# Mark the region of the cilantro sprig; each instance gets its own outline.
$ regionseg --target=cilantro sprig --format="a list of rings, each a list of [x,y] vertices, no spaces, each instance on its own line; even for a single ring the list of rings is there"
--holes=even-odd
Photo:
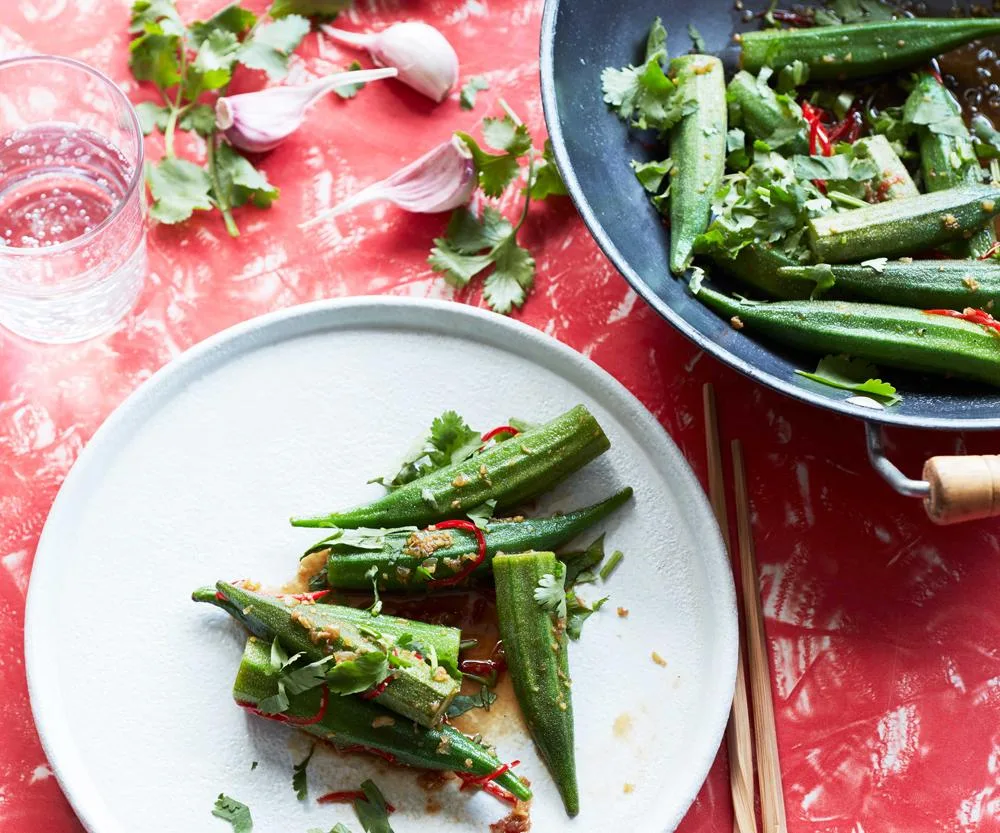
[[[292,787],[299,801],[304,801],[308,796],[308,779],[307,772],[308,766],[315,752],[316,746],[314,743],[305,758],[301,761],[293,766]]]
[[[153,199],[150,215],[168,225],[188,220],[195,211],[219,210],[230,235],[240,234],[232,210],[249,203],[265,209],[278,198],[278,190],[269,183],[265,174],[223,139],[216,126],[211,96],[224,95],[237,64],[265,71],[272,80],[286,75],[290,56],[311,26],[307,17],[289,12],[291,7],[303,3],[274,3],[271,21],[260,21],[257,15],[235,3],[225,7],[209,19],[185,25],[172,0],[135,0],[131,9],[129,66],[136,80],[152,83],[163,103],[143,102],[136,107],[144,134],[159,130],[164,136],[164,158],[147,166],[146,177]],[[176,155],[176,131],[192,131],[206,140],[206,165],[202,166]],[[328,2],[307,4],[311,8],[334,7]]]
[[[233,833],[251,833],[253,826],[252,816],[248,806],[235,799],[220,793],[212,810],[212,815],[230,823]]]
[[[455,410],[447,410],[433,420],[429,428],[405,455],[396,473],[390,477],[378,477],[368,481],[378,483],[392,490],[447,466],[463,461],[472,455],[481,446],[481,433],[471,428]]]
[[[484,147],[468,133],[455,133],[468,147],[476,167],[479,189],[488,197],[500,197],[524,171],[523,206],[514,224],[490,204],[478,211],[468,207],[458,208],[451,216],[445,235],[435,239],[428,261],[432,268],[443,275],[447,282],[459,289],[466,288],[475,277],[487,273],[483,285],[484,298],[491,309],[504,315],[523,305],[534,282],[536,263],[530,252],[518,243],[518,235],[527,219],[532,200],[541,200],[553,195],[565,195],[566,190],[553,161],[551,144],[546,142],[541,152],[535,147],[528,129],[506,103],[500,100],[506,115],[498,118],[485,118],[482,129]]]
[[[898,404],[902,399],[894,386],[878,377],[878,369],[862,359],[854,359],[844,355],[831,355],[820,360],[815,372],[811,373],[799,370],[796,373],[814,381],[836,388],[867,395],[887,406]]]

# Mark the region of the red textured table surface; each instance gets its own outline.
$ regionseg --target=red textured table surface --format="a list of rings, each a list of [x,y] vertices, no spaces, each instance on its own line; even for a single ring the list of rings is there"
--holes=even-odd
[[[724,440],[740,436],[746,443],[790,831],[983,831],[1000,829],[1000,542],[994,522],[941,530],[929,526],[918,503],[893,495],[866,464],[861,425],[798,404],[761,388],[699,353],[644,306],[598,251],[567,200],[533,209],[524,241],[537,254],[538,285],[520,318],[588,355],[617,377],[651,409],[704,478],[701,388],[706,380],[717,384]],[[435,109],[394,82],[372,85],[351,102],[328,99],[314,109],[307,128],[262,163],[283,194],[271,211],[244,210],[237,215],[244,236],[233,242],[216,217],[151,230],[149,283],[133,315],[107,337],[72,347],[43,347],[0,335],[0,832],[5,833],[69,833],[80,829],[48,768],[34,729],[25,685],[22,645],[24,599],[38,535],[59,485],[87,440],[118,403],[159,367],[201,339],[237,322],[274,309],[322,298],[375,293],[441,298],[453,294],[425,264],[430,239],[442,231],[443,217],[411,217],[391,208],[365,208],[311,235],[297,224],[365,183],[393,171],[458,128],[472,129],[502,95],[538,133],[543,129],[538,90],[537,44],[542,0],[357,0],[356,25],[377,27],[400,18],[422,18],[438,25],[458,49],[463,77],[485,73],[492,87],[472,113],[460,110],[454,98]],[[4,0],[0,5],[0,55],[33,52],[68,54],[96,66],[125,86],[134,100],[151,96],[132,81],[127,69],[127,4],[122,0]],[[929,453],[1000,451],[1000,436],[893,431],[889,439],[895,460],[912,472]],[[681,829],[687,833],[730,830],[732,818],[723,755]],[[341,68],[349,57],[311,34],[293,66],[292,80]],[[182,2],[184,17],[208,16],[222,1]],[[161,140],[151,137],[146,148],[157,157]],[[477,304],[476,294],[456,299]]]

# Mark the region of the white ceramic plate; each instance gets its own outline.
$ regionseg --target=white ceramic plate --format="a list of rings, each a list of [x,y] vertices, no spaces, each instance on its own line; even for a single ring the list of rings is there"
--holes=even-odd
[[[514,415],[541,422],[582,401],[591,408],[612,440],[612,449],[541,501],[540,510],[566,509],[599,500],[626,483],[635,487],[635,499],[605,525],[609,544],[627,557],[606,587],[612,602],[588,621],[581,641],[570,646],[582,814],[571,823],[513,708],[492,717],[489,732],[503,760],[519,759],[534,788],[533,829],[546,833],[607,830],[660,833],[677,825],[704,780],[722,738],[734,685],[737,631],[733,583],[717,527],[695,477],[660,426],[620,384],[579,354],[522,324],[457,304],[386,298],[358,298],[299,307],[244,323],[198,345],[147,382],[99,429],[68,477],[48,518],[35,560],[27,606],[25,657],[34,716],[52,767],[77,813],[92,833],[227,831],[209,812],[220,791],[248,803],[260,833],[296,833],[342,821],[359,830],[351,808],[297,801],[291,787],[292,766],[310,747],[305,735],[244,713],[232,703],[230,690],[245,635],[221,611],[189,601],[191,589],[222,578],[253,577],[275,586],[292,577],[299,553],[320,536],[288,525],[291,513],[347,506],[381,493],[367,478],[387,471],[436,414],[454,407],[474,426],[485,429]],[[412,771],[395,770],[365,756],[340,756],[323,748],[310,766],[311,799],[328,790],[351,789],[372,776],[399,811],[391,818],[396,833],[484,831],[507,810],[487,794],[458,793],[453,784],[429,798],[442,808],[430,817]],[[668,662],[665,668],[651,661],[654,650]]]

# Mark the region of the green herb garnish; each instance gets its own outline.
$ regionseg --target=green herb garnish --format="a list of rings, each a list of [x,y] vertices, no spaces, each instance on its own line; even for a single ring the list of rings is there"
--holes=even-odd
[[[796,369],[796,373],[817,382],[833,387],[871,396],[889,406],[895,405],[902,399],[894,386],[877,377],[878,369],[861,359],[853,359],[847,356],[826,356],[821,359],[814,374]]]
[[[489,89],[489,84],[484,76],[473,76],[467,80],[461,89],[460,96],[460,107],[466,110],[470,110],[474,108],[476,103],[477,93]]]
[[[313,744],[305,758],[299,763],[294,765],[293,770],[292,786],[299,801],[304,801],[308,795],[307,769],[315,751],[316,745]]]
[[[253,823],[249,807],[235,799],[220,793],[212,810],[212,815],[230,823],[234,833],[250,833],[253,829]]]
[[[602,581],[607,581],[619,566],[624,557],[621,551],[615,550],[608,562],[601,567],[599,574]]]

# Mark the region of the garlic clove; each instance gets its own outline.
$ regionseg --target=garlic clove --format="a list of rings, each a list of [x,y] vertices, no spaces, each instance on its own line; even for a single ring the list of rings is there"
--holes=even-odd
[[[377,33],[357,33],[339,29],[328,25],[322,27],[323,32],[332,39],[343,44],[368,50],[373,60],[381,66],[396,66],[399,70],[399,80],[437,102],[443,101],[456,84],[459,76],[459,61],[455,50],[439,30],[421,21],[409,21],[394,24]]]
[[[216,123],[233,146],[249,152],[263,152],[273,149],[300,127],[309,108],[322,97],[337,87],[394,77],[399,73],[393,66],[378,69],[360,70],[334,73],[303,85],[274,87],[254,92],[221,97],[216,101]]]
[[[385,179],[370,185],[346,200],[302,224],[309,226],[328,216],[335,216],[367,203],[384,200],[392,202],[402,209],[414,213],[435,213],[449,211],[467,203],[476,189],[477,179],[475,164],[468,146],[459,138],[454,136]]]

